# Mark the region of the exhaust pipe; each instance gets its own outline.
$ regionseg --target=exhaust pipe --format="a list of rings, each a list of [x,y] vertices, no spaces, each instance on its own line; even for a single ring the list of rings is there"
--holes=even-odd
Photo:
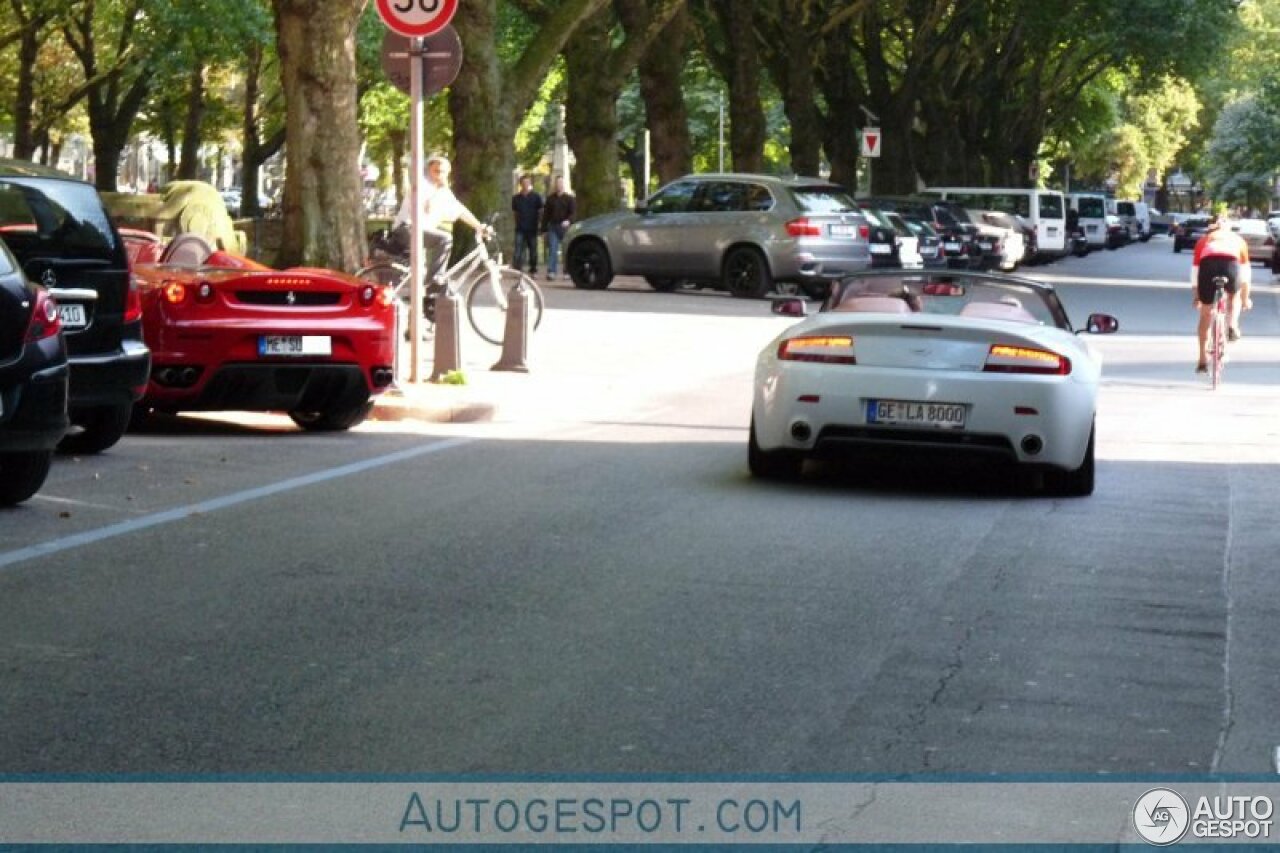
[[[371,375],[374,386],[381,388],[389,386],[392,382],[394,377],[394,373],[392,369],[388,367],[379,367],[373,369]]]
[[[808,442],[812,436],[812,428],[808,422],[801,420],[797,420],[792,423],[790,427],[790,434],[793,439],[799,442]]]
[[[183,387],[188,387],[194,385],[198,377],[198,372],[196,368],[192,367],[187,367],[182,369],[180,376],[180,382]]]
[[[1040,436],[1032,434],[1027,436],[1022,439],[1020,445],[1023,452],[1027,455],[1033,456],[1039,454],[1043,448],[1043,441]]]

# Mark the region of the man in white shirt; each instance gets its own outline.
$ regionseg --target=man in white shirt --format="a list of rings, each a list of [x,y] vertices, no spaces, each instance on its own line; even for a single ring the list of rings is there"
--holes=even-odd
[[[491,229],[480,222],[457,198],[449,186],[450,163],[444,156],[434,155],[426,162],[426,178],[420,186],[423,240],[430,256],[426,279],[429,284],[443,284],[442,276],[448,264],[452,247],[452,233],[441,226],[451,226],[460,219],[483,237],[490,235]],[[406,196],[393,223],[393,228],[410,227],[412,214],[411,197]]]

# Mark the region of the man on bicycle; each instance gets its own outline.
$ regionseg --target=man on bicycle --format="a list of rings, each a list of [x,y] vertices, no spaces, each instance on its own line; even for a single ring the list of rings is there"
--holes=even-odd
[[[1246,241],[1230,229],[1226,212],[1219,212],[1212,217],[1207,231],[1195,247],[1192,270],[1193,302],[1200,312],[1198,328],[1199,358],[1196,370],[1200,374],[1208,371],[1207,345],[1215,294],[1214,278],[1221,276],[1227,279],[1225,289],[1228,295],[1228,339],[1234,341],[1240,338],[1239,321],[1240,311],[1253,308],[1250,297],[1251,267]]]
[[[459,218],[484,238],[492,236],[492,229],[482,223],[457,198],[449,186],[450,162],[442,155],[432,155],[426,163],[426,180],[422,182],[419,193],[422,207],[422,228],[424,244],[429,251],[430,257],[426,278],[429,285],[443,286],[442,274],[447,267],[452,248],[452,234],[442,226],[452,226]],[[411,196],[406,196],[395,218],[393,231],[410,229],[412,215]],[[409,245],[406,237],[404,244]]]

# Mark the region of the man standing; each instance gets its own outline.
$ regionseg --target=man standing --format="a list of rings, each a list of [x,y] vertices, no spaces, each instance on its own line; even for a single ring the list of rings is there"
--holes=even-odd
[[[526,250],[529,257],[529,272],[536,275],[538,254],[537,241],[540,217],[544,204],[542,197],[532,189],[532,177],[526,174],[521,176],[519,183],[519,190],[512,198],[511,206],[515,216],[515,248],[513,260],[513,266],[518,270],[522,269]]]
[[[573,195],[565,191],[563,175],[555,175],[552,192],[548,196],[543,210],[542,231],[547,234],[548,247],[547,252],[547,280],[554,280],[558,273],[558,260],[560,245],[576,214],[576,201]]]

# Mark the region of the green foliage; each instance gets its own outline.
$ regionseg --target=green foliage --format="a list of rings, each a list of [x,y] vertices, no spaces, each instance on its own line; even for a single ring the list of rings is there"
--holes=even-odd
[[[1275,148],[1275,140],[1280,138],[1280,111],[1259,97],[1249,96],[1240,99],[1224,108],[1216,123],[1206,159],[1205,180],[1212,196],[1218,200],[1269,210],[1276,172],[1280,169],[1280,159]]]

